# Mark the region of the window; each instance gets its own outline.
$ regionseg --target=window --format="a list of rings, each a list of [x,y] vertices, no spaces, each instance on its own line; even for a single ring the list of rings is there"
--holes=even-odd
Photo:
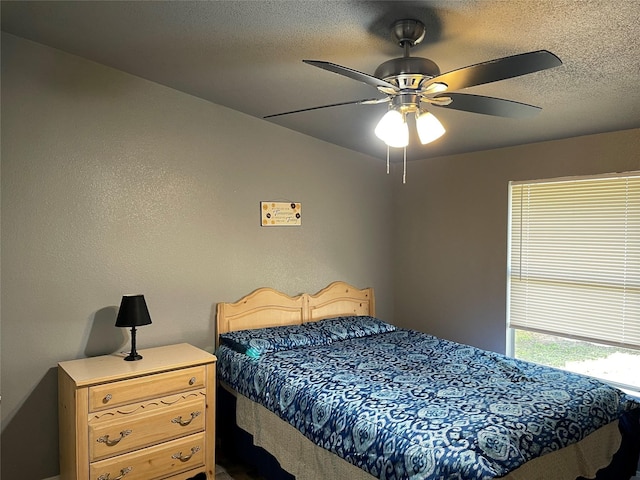
[[[640,172],[624,174],[527,182],[512,182],[510,186],[510,232],[508,274],[508,337],[509,353],[519,358],[542,362],[596,376],[640,391]],[[614,360],[618,358],[622,373],[607,373]],[[585,362],[600,362],[600,366],[585,372]],[[631,362],[638,362],[635,369]]]

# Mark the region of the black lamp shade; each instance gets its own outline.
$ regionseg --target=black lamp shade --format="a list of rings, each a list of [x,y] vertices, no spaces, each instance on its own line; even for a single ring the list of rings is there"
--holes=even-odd
[[[139,294],[137,295],[123,295],[115,326],[118,327],[135,327],[152,324],[152,323],[148,309],[143,294]]]

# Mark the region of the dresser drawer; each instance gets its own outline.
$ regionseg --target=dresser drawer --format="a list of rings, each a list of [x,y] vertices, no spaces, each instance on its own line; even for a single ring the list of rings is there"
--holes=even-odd
[[[193,435],[142,450],[91,463],[90,468],[90,480],[114,480],[119,477],[125,480],[154,480],[163,478],[198,467],[204,466],[206,442],[204,432]]]
[[[93,412],[157,397],[190,390],[202,388],[206,385],[206,366],[198,366],[158,374],[145,376],[104,384],[89,387],[89,411]]]
[[[181,395],[176,397],[169,397],[137,406],[130,406],[130,410],[116,411],[109,411],[102,418],[89,422],[89,461],[94,461],[103,459],[205,430],[205,417],[206,403],[203,391],[198,391],[193,394],[189,393],[186,399]]]

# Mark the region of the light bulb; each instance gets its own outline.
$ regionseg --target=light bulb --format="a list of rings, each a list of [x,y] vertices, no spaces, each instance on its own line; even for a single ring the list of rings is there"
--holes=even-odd
[[[404,147],[408,145],[409,137],[408,127],[402,114],[396,110],[389,110],[381,119],[376,127],[374,132],[376,136],[385,142],[388,146],[398,148]]]
[[[444,134],[446,130],[436,117],[430,113],[425,111],[416,118],[416,127],[421,143],[426,144],[431,142],[439,138]]]

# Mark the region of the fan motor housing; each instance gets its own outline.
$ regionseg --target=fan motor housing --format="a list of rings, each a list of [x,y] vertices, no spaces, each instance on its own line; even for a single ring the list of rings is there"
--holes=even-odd
[[[418,84],[425,78],[431,78],[440,75],[440,70],[436,63],[426,58],[416,57],[399,57],[387,61],[379,65],[375,71],[374,76],[385,80],[391,83],[396,83],[401,88],[418,88],[406,83],[409,79],[411,83],[415,81],[410,79],[416,79]]]

